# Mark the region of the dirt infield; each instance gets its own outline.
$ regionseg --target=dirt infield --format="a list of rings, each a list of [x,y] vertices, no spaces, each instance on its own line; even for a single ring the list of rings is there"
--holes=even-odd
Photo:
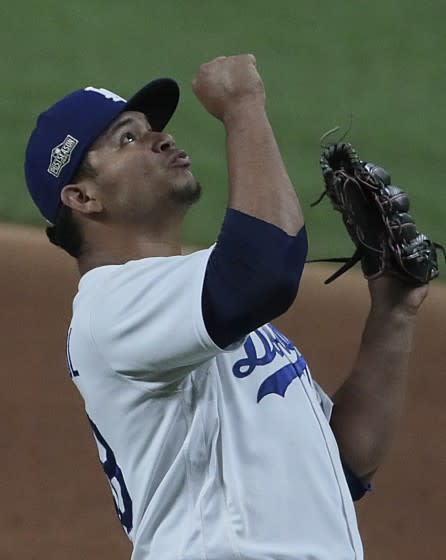
[[[0,317],[2,369],[0,446],[2,454],[2,512],[0,516],[0,559],[5,560],[84,560],[95,559],[120,560],[130,558],[130,546],[115,516],[106,480],[102,473],[81,400],[66,371],[64,349],[71,302],[78,280],[74,263],[61,252],[51,247],[42,234],[25,228],[0,226]],[[411,377],[408,402],[398,438],[388,459],[374,481],[374,491],[359,504],[358,511],[367,559],[373,560],[443,559],[446,540],[444,526],[446,510],[446,410],[444,405],[446,389],[446,288],[435,284],[419,318],[416,344],[411,364]],[[330,287],[321,285],[327,269],[308,266],[297,303],[278,324],[300,347],[311,366],[313,374],[328,391],[333,390],[348,370],[356,348],[363,320],[367,311],[367,294],[364,282],[351,272]]]

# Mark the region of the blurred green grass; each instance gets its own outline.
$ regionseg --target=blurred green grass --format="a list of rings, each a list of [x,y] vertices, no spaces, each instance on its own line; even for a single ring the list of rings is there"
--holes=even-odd
[[[3,156],[3,179],[0,191],[0,220],[40,225],[44,223],[27,195],[22,172],[24,146],[38,114],[59,97],[79,87],[90,85],[105,87],[127,97],[152,77],[170,75],[178,80],[182,88],[182,101],[170,128],[180,146],[185,147],[193,158],[195,173],[205,188],[202,201],[190,213],[185,226],[185,241],[198,245],[212,243],[219,229],[227,198],[223,127],[205,112],[191,92],[190,83],[200,63],[222,54],[254,52],[266,86],[269,115],[290,174],[301,199],[309,229],[311,257],[351,254],[351,244],[340,226],[340,217],[329,209],[328,201],[312,210],[308,206],[323,190],[318,161],[320,134],[336,125],[346,128],[352,114],[354,123],[348,137],[362,158],[377,162],[391,171],[393,182],[409,191],[419,228],[438,241],[446,241],[443,224],[446,206],[446,195],[443,183],[444,94],[446,83],[444,68],[446,3],[430,0],[417,4],[401,0],[385,0],[348,2],[280,0],[274,3],[263,0],[229,0],[225,2],[189,0],[165,2],[77,0],[74,4],[45,0],[38,2],[19,0],[4,7],[0,23],[1,71],[2,79],[0,149]]]

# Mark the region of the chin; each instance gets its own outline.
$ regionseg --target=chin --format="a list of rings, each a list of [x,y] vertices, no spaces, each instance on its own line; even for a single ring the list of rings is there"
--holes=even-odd
[[[187,205],[191,205],[195,203],[200,199],[201,195],[201,186],[199,182],[193,179],[181,185],[177,185],[172,191],[172,198],[177,202]]]

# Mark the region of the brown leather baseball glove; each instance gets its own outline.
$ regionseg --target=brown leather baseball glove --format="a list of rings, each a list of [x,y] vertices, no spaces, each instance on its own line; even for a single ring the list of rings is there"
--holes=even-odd
[[[320,159],[320,163],[325,184],[325,190],[320,197],[312,206],[317,205],[326,194],[335,209],[341,213],[343,221],[356,249],[351,258],[325,259],[332,262],[344,262],[343,266],[325,281],[327,285],[360,261],[365,278],[371,279],[387,273],[395,274],[410,283],[423,284],[438,276],[437,250],[441,249],[446,258],[445,249],[418,231],[415,223],[409,212],[409,199],[407,193],[392,184],[390,176],[382,167],[361,160],[350,143],[335,143],[324,148]]]

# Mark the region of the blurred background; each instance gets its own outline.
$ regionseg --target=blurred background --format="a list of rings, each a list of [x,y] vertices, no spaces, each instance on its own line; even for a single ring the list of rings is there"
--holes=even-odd
[[[254,53],[266,87],[268,111],[280,148],[304,208],[310,241],[310,258],[351,255],[352,245],[327,201],[312,209],[310,205],[323,190],[319,163],[321,134],[338,125],[343,133],[353,120],[348,136],[362,159],[376,162],[391,172],[393,183],[409,191],[418,227],[436,241],[445,242],[444,220],[446,205],[444,184],[445,94],[446,3],[436,0],[415,3],[404,0],[309,1],[283,0],[169,1],[165,2],[77,0],[73,2],[20,0],[2,5],[0,23],[0,70],[2,78],[0,144],[3,177],[0,192],[0,305],[0,336],[3,390],[0,396],[3,512],[0,516],[0,558],[41,560],[85,558],[129,559],[130,548],[118,524],[79,398],[65,371],[64,339],[77,277],[73,261],[48,245],[42,233],[45,223],[27,195],[22,168],[25,145],[39,113],[68,92],[89,85],[107,88],[127,98],[153,77],[171,76],[179,82],[182,92],[179,107],[168,128],[179,145],[191,153],[194,173],[203,185],[203,200],[189,213],[185,230],[185,243],[200,246],[214,242],[226,207],[227,187],[223,126],[203,110],[191,91],[191,82],[200,64],[222,54]],[[408,411],[399,438],[372,495],[358,509],[368,559],[441,558],[445,539],[440,525],[446,511],[446,455],[444,402],[446,360],[443,351],[445,299],[440,280],[419,325]],[[322,288],[322,280],[329,272],[318,270],[306,279],[301,307],[283,319],[283,327],[300,339],[319,380],[332,389],[352,357],[367,308],[366,290],[358,275],[339,280],[338,287]],[[315,309],[316,301],[325,305],[321,319]],[[333,332],[343,330],[343,340],[333,339]],[[332,306],[334,301],[344,302],[337,311]]]

